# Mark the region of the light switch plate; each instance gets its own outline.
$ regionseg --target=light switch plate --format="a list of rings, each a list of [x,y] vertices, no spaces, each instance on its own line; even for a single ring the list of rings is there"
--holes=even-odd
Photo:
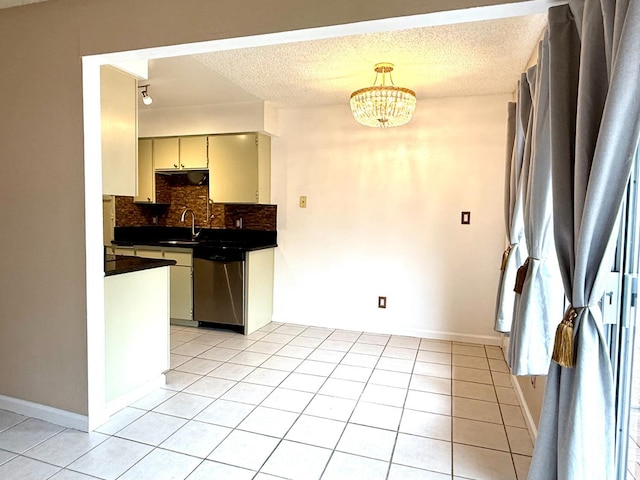
[[[470,212],[468,211],[462,211],[461,214],[461,224],[466,225],[470,224]]]
[[[299,201],[299,207],[302,208],[306,208],[307,206],[307,197],[305,196],[300,196]]]

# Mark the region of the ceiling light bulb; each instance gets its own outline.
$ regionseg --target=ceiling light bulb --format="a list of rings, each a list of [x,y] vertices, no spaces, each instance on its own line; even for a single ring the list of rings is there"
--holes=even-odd
[[[151,97],[150,97],[145,89],[141,92],[142,98],[144,100],[142,100],[145,105],[149,105],[152,104],[153,101]]]

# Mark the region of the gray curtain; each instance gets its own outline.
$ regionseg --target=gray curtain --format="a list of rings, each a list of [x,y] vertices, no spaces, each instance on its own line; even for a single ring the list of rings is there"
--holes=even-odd
[[[510,332],[512,322],[515,297],[513,290],[517,270],[527,256],[526,246],[524,240],[523,208],[524,198],[524,179],[522,175],[522,170],[525,153],[526,134],[528,129],[531,109],[531,95],[526,73],[522,73],[518,89],[518,101],[515,108],[515,115],[510,111],[510,122],[508,130],[507,149],[507,163],[505,185],[505,213],[506,229],[509,245],[503,255],[496,302],[495,323],[495,331],[506,333]],[[513,109],[512,103],[509,108]]]
[[[640,64],[638,50],[640,34],[640,1],[588,0],[552,8],[549,12],[550,46],[550,86],[554,229],[555,243],[566,295],[579,315],[575,320],[575,368],[564,368],[552,361],[549,371],[538,435],[528,480],[614,480],[614,393],[611,366],[602,328],[601,314],[597,302],[602,298],[613,252],[611,238],[640,135]]]
[[[527,73],[529,80],[534,86],[532,93],[533,102],[530,126],[527,141],[530,145],[525,151],[530,150],[526,176],[527,182],[524,192],[524,233],[529,255],[521,293],[516,296],[513,321],[509,345],[509,364],[513,375],[544,375],[548,372],[555,331],[563,306],[562,286],[553,243],[551,177],[551,151],[549,113],[549,33],[547,29],[539,46],[537,69],[530,69]]]

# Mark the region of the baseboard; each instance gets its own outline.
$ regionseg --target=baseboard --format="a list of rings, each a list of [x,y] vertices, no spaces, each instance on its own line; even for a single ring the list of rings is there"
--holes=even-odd
[[[391,333],[395,335],[405,335],[423,338],[475,344],[499,346],[501,341],[500,337],[485,335],[468,334],[443,332],[417,329],[408,329],[403,333]]]
[[[174,318],[170,318],[170,325],[182,326],[197,327],[198,327],[198,322],[196,321],[186,320]]]
[[[0,409],[31,417],[66,427],[82,431],[88,431],[88,416],[75,413],[52,407],[11,397],[0,395]]]
[[[141,399],[147,395],[160,388],[166,385],[166,380],[165,374],[162,374],[157,377],[128,393],[118,398],[107,403],[104,410],[106,415],[110,416],[117,412]]]
[[[406,328],[401,326],[393,325],[386,326],[382,328],[370,325],[351,325],[344,329],[344,325],[334,324],[324,321],[321,323],[293,321],[289,321],[281,315],[273,314],[273,321],[280,323],[289,323],[308,326],[357,331],[365,331],[369,333],[408,336],[414,337],[457,342],[501,346],[501,335],[483,335],[449,332],[434,331],[430,330],[415,328]]]
[[[514,389],[522,410],[527,428],[534,444],[537,437],[537,426],[530,411],[527,403],[519,383],[517,379],[514,375],[510,375],[512,385]]]

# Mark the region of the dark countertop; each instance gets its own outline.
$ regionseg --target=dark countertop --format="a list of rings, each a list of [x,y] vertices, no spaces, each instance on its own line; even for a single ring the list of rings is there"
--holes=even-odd
[[[196,238],[192,239],[190,228],[172,227],[140,226],[142,227],[115,227],[114,232],[114,239],[111,244],[122,246],[144,245],[149,246],[199,249],[203,247],[207,249],[233,250],[244,252],[277,247],[277,231],[264,231],[237,229],[195,229],[199,233]]]
[[[112,255],[108,254],[105,257],[105,276],[109,276],[155,268],[174,265],[176,264],[176,260],[153,259],[129,256]]]

